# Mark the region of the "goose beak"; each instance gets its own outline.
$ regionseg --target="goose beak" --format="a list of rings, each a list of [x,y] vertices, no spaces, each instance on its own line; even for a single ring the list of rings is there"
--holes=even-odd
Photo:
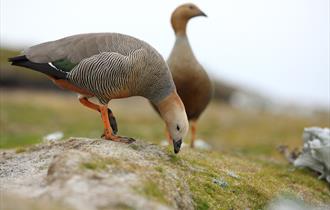
[[[199,15],[197,16],[201,16],[208,17],[203,11],[200,11]]]
[[[174,153],[177,154],[180,150],[182,142],[182,139],[179,139],[181,140],[173,141]]]

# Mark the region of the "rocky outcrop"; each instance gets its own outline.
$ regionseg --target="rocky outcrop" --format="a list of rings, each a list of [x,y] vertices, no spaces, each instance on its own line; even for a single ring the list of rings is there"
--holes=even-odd
[[[189,188],[182,178],[180,173],[177,169],[166,166],[166,161],[171,158],[169,154],[155,145],[144,143],[139,140],[130,145],[96,139],[72,138],[66,141],[35,146],[23,152],[7,151],[1,153],[1,193],[8,197],[15,195],[21,197],[40,200],[46,203],[53,202],[63,207],[82,210],[107,209],[193,209],[193,203],[190,193]],[[4,202],[5,205],[16,205],[12,202]]]
[[[271,200],[279,195],[287,193],[302,199],[308,204],[315,206],[323,206],[328,209],[330,199],[328,183],[317,179],[307,170],[292,170],[291,166],[265,159],[253,159],[243,155],[234,155],[208,150],[191,149],[187,147],[183,148],[178,155],[173,154],[172,147],[159,146],[138,140],[131,144],[125,144],[99,139],[72,138],[68,140],[45,143],[27,148],[0,150],[0,209],[27,210],[78,210],[170,209],[264,209]]]

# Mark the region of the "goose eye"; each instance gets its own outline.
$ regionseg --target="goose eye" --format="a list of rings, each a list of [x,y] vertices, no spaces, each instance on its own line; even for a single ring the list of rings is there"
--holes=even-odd
[[[189,6],[190,10],[191,9],[195,8],[193,6]]]
[[[177,124],[176,130],[177,129],[178,132],[180,130],[180,128]]]

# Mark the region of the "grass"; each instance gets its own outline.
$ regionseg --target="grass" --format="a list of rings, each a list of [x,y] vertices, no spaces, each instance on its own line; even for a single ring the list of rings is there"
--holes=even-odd
[[[17,56],[21,54],[22,53],[18,50],[14,50],[2,48],[0,46],[0,82],[1,80],[5,81],[7,79],[14,79],[17,81],[16,79],[23,81],[27,79],[30,81],[35,82],[40,82],[40,80],[46,81],[47,77],[41,74],[34,71],[27,71],[21,68],[16,66],[12,66],[10,62],[8,62],[8,58]]]
[[[103,132],[103,127],[99,113],[88,109],[80,105],[75,95],[65,94],[58,94],[51,92],[39,92],[31,93],[27,91],[13,91],[1,90],[0,95],[0,115],[1,135],[0,148],[7,148],[38,143],[42,141],[42,137],[48,134],[59,130],[64,132],[65,137],[76,136],[92,137],[96,138],[100,137]],[[139,138],[150,138],[157,139],[164,133],[163,128],[163,123],[157,118],[159,118],[155,113],[151,117],[143,115],[143,107],[139,107],[134,110],[141,114],[136,115],[129,105],[122,103],[115,103],[112,109],[116,115],[121,135],[133,136]],[[139,105],[145,106],[144,102],[140,101]],[[131,100],[128,102],[131,104]],[[145,123],[140,123],[142,121]]]
[[[100,155],[94,154],[93,155],[93,159],[89,161],[85,162],[82,162],[80,166],[81,169],[84,169],[98,171],[106,170],[107,169],[109,165],[116,166],[116,167],[121,166],[122,163],[118,160],[113,158],[103,158],[98,156]],[[126,168],[128,167],[127,165]]]
[[[20,153],[22,153],[26,151],[26,148],[22,147],[17,147],[15,151],[17,154]]]
[[[1,135],[0,148],[7,148],[27,145],[41,142],[43,136],[56,131],[63,131],[65,137],[76,136],[92,137],[97,138],[101,136],[103,129],[99,113],[88,109],[80,105],[75,95],[71,94],[48,92],[41,92],[18,91],[0,90],[0,115]],[[291,147],[300,147],[303,128],[311,126],[330,127],[329,113],[315,114],[309,117],[293,116],[282,114],[274,114],[265,112],[257,113],[246,112],[222,104],[212,103],[208,108],[198,123],[198,132],[197,137],[206,140],[217,150],[223,152],[228,152],[250,156],[281,158],[275,148],[282,143]],[[146,100],[139,98],[133,99],[115,100],[109,104],[117,119],[120,135],[129,136],[148,140],[154,143],[158,143],[165,138],[164,131],[164,125],[160,118],[152,109]],[[188,136],[185,141],[190,141]]]
[[[92,162],[85,162],[81,164],[81,168],[92,170],[104,170],[107,166],[107,164],[101,161],[94,161]]]
[[[226,105],[213,102],[208,108],[198,123],[198,137],[204,139],[213,146],[212,152],[185,149],[178,155],[174,155],[171,148],[165,148],[170,157],[160,164],[147,169],[115,160],[99,160],[83,163],[81,167],[87,170],[104,170],[109,166],[129,172],[140,170],[152,171],[152,177],[146,176],[140,192],[154,200],[167,204],[171,202],[168,198],[169,192],[165,191],[163,178],[167,173],[168,168],[180,169],[180,177],[185,180],[189,187],[196,209],[263,209],[270,200],[279,195],[291,195],[315,204],[330,203],[329,188],[326,183],[315,178],[314,174],[307,170],[294,169],[287,162],[276,150],[276,146],[283,144],[293,147],[301,147],[302,143],[301,137],[304,127],[315,126],[330,127],[329,113],[315,113],[309,116],[300,116],[262,112],[257,113],[249,112],[233,108]],[[1,134],[0,148],[16,148],[17,153],[25,151],[24,146],[41,142],[44,135],[57,131],[63,131],[66,138],[71,136],[94,137],[100,137],[103,129],[99,113],[88,109],[79,104],[75,96],[69,94],[49,92],[39,92],[0,90],[0,120]],[[163,123],[145,100],[138,98],[112,101],[110,105],[116,117],[119,127],[119,134],[142,139],[157,144],[165,137]],[[214,183],[212,179],[220,179],[228,182],[228,187],[222,187]],[[228,170],[236,173],[240,178],[235,178],[228,175]],[[140,150],[139,146],[133,144],[129,146],[134,150]],[[190,141],[188,136],[184,141]],[[180,183],[175,183],[181,189]]]
[[[142,193],[143,193],[148,197],[155,200],[165,204],[168,203],[168,202],[164,196],[164,194],[162,190],[159,187],[157,183],[151,180],[147,180],[149,181],[145,181],[144,185],[143,183]]]
[[[184,173],[183,177],[187,180],[194,200],[196,209],[243,209],[247,208],[254,209],[263,209],[268,202],[275,196],[289,194],[303,199],[307,202],[316,204],[325,203],[330,203],[329,189],[325,182],[317,180],[309,171],[303,170],[290,170],[290,166],[286,164],[281,164],[266,160],[255,161],[250,158],[246,158],[242,159],[241,157],[229,154],[220,154],[216,152],[197,152],[194,154],[184,151],[180,158],[186,164],[179,164]],[[212,182],[214,178],[220,179],[228,183],[228,187],[222,187]],[[235,178],[228,175],[228,171],[234,171],[240,178]]]

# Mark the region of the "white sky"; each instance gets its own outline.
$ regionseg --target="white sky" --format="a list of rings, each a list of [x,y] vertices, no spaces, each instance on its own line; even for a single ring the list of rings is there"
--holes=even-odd
[[[195,54],[198,59],[212,76],[221,79],[255,90],[277,101],[300,103],[304,105],[321,105],[325,107],[330,107],[329,38],[329,0],[198,0],[192,1],[210,17],[206,18],[200,17],[192,19],[188,26],[188,35]],[[131,35],[144,40],[151,44],[167,59],[174,42],[174,36],[169,21],[171,12],[180,4],[187,1],[175,0],[141,0],[137,1],[119,0],[95,0],[91,1],[83,0],[78,1],[60,0],[0,0],[0,34],[1,46],[22,49],[28,46],[74,34],[93,32],[118,32]]]

